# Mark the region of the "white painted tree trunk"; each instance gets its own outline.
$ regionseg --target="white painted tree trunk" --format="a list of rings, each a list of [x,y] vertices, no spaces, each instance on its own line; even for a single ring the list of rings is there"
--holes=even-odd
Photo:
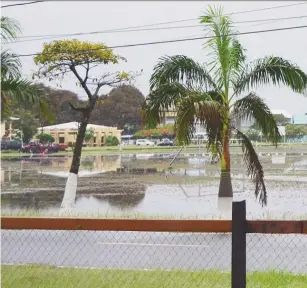
[[[78,178],[78,175],[73,173],[69,172],[66,184],[64,195],[61,206],[61,208],[67,209],[72,208],[74,207],[76,195]]]

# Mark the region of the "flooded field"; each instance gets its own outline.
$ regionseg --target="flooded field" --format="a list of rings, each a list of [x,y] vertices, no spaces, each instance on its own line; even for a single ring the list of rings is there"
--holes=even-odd
[[[88,155],[82,158],[75,206],[69,213],[76,215],[95,217],[151,217],[198,218],[230,218],[229,202],[219,201],[217,195],[219,180],[219,164],[211,164],[207,154],[196,155],[190,154],[181,155],[169,166],[174,154],[136,154],[116,156]],[[66,179],[71,161],[71,156],[63,156],[49,155],[42,158],[34,157],[30,158],[1,160],[1,205],[2,215],[18,214],[23,215],[59,215]],[[259,156],[264,167],[268,196],[268,207],[262,207],[255,199],[253,194],[254,186],[245,174],[246,169],[239,155],[232,158],[232,167],[234,195],[235,200],[247,199],[247,216],[254,219],[269,218],[291,219],[307,217],[307,156],[301,155],[267,155]]]

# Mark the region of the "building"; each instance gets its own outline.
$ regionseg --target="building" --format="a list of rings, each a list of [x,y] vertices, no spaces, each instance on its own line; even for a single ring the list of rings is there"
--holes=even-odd
[[[236,119],[235,124],[236,122],[236,126],[239,130],[244,131],[248,130],[254,123],[254,119],[250,118],[246,119]],[[271,109],[271,113],[274,115],[280,115],[284,117],[287,123],[291,123],[292,122],[292,118],[293,116],[291,114],[284,110],[275,109]]]
[[[5,122],[1,122],[0,128],[1,138],[1,139],[5,136],[6,132],[5,126]]]
[[[70,122],[66,123],[48,126],[38,128],[38,134],[43,133],[41,132],[51,134],[57,143],[71,146],[76,140],[79,124],[78,122]],[[93,128],[95,135],[94,139],[92,143],[93,146],[104,146],[107,136],[113,136],[117,137],[120,142],[122,130],[117,129],[117,127],[110,127],[99,125],[92,124],[88,124],[86,129]]]
[[[160,120],[161,121],[161,125],[174,124],[175,124],[177,113],[175,109],[174,108],[170,108],[168,111],[164,111],[162,112],[162,116]],[[195,125],[195,134],[204,133],[205,131],[204,127],[198,122],[196,122]]]

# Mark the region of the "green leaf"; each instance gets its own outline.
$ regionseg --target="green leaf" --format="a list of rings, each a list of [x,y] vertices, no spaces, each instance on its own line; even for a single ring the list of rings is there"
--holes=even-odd
[[[234,113],[237,118],[244,119],[255,119],[256,125],[268,139],[270,141],[277,146],[277,144],[280,140],[281,136],[278,129],[276,121],[274,117],[269,108],[262,99],[253,93],[251,93],[244,98],[237,100],[234,104]]]
[[[18,22],[12,18],[2,16],[1,19],[1,38],[2,42],[6,43],[10,41],[15,40],[20,32],[21,32],[20,27]]]
[[[205,86],[205,90],[209,89],[216,90],[216,85],[211,77],[204,67],[188,57],[183,55],[177,55],[173,56],[167,56],[159,58],[158,64],[154,67],[154,71],[150,79],[150,90],[156,90],[160,86],[164,84],[171,83],[175,82],[183,84],[186,86],[193,87],[195,88],[196,86],[204,88]]]
[[[22,67],[20,59],[18,58],[16,54],[12,53],[7,49],[1,51],[1,81],[5,79],[13,78],[17,78],[21,77],[21,69]]]
[[[240,76],[235,84],[234,89],[235,90],[234,95],[238,95],[244,91],[251,89],[255,89],[260,86],[268,84],[278,85],[284,85],[289,87],[295,92],[302,93],[306,90],[307,86],[307,75],[296,65],[280,57],[271,56],[256,60],[251,64],[245,66],[240,74]]]
[[[191,91],[190,95],[181,101],[177,111],[177,115],[175,127],[176,127],[176,136],[178,144],[188,144],[191,140],[195,131],[195,123],[198,122],[205,127],[208,137],[208,149],[212,146],[219,147],[218,143],[221,143],[221,131],[223,120],[223,116],[222,107],[219,102],[211,99],[210,95],[203,93],[204,94]]]
[[[253,147],[252,143],[246,135],[237,129],[234,130],[236,130],[238,135],[242,140],[243,159],[247,166],[247,175],[250,176],[255,185],[255,194],[256,198],[259,198],[259,202],[263,205],[267,205],[267,194],[266,187],[264,181],[264,173],[263,168],[260,162],[257,154]]]

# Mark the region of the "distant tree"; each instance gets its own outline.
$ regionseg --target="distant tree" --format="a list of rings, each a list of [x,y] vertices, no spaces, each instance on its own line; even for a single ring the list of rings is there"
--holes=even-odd
[[[109,95],[108,102],[103,105],[96,106],[91,116],[92,122],[99,125],[114,126],[123,129],[125,125],[141,125],[141,109],[145,99],[144,95],[135,87],[131,85],[123,85],[119,87],[112,89]],[[106,96],[100,96],[103,98]]]
[[[82,147],[88,123],[96,103],[105,101],[107,96],[99,99],[99,92],[102,87],[113,87],[127,82],[133,79],[133,75],[126,72],[105,73],[97,78],[93,73],[93,68],[100,64],[108,65],[109,64],[117,64],[121,61],[126,61],[126,59],[114,53],[112,49],[101,43],[92,43],[75,39],[71,40],[56,40],[48,44],[44,44],[43,51],[34,57],[34,61],[39,67],[39,71],[36,75],[40,78],[43,77],[49,79],[50,81],[54,80],[63,79],[68,73],[72,73],[77,79],[77,85],[82,87],[87,96],[87,100],[81,105],[76,105],[70,101],[71,108],[81,114],[80,124],[73,153],[73,157],[71,166],[66,184],[62,207],[71,207],[75,200]]]
[[[52,135],[48,133],[42,133],[38,135],[37,138],[39,139],[40,143],[50,143],[55,141]]]
[[[77,94],[73,92],[68,90],[56,89],[46,86],[41,83],[36,85],[41,89],[44,96],[48,104],[49,109],[55,116],[55,124],[59,124],[68,122],[77,121],[79,122],[79,113],[71,108],[70,103],[77,105],[80,101],[78,98]],[[37,118],[39,118],[40,122],[40,126],[46,126],[52,123],[46,119],[43,114],[38,111],[35,114]]]
[[[246,134],[250,140],[254,141],[258,141],[260,135],[260,131],[252,128],[250,128],[246,133]]]
[[[274,118],[277,124],[277,125],[282,126],[284,126],[289,123],[289,119],[282,114],[277,114],[273,115]]]
[[[88,143],[94,140],[95,136],[95,132],[93,128],[89,128],[88,130],[87,128],[85,135],[84,140],[87,144]]]
[[[307,126],[305,125],[291,124],[287,124],[285,128],[286,128],[286,137],[289,138],[301,138],[305,135],[307,135]]]
[[[14,109],[14,116],[20,118],[19,120],[15,121],[12,122],[12,128],[20,130],[22,133],[18,132],[18,137],[21,138],[21,136],[24,143],[28,143],[33,137],[37,132],[38,126],[39,128],[39,123],[38,119],[36,119],[31,111],[20,108],[18,109]]]

